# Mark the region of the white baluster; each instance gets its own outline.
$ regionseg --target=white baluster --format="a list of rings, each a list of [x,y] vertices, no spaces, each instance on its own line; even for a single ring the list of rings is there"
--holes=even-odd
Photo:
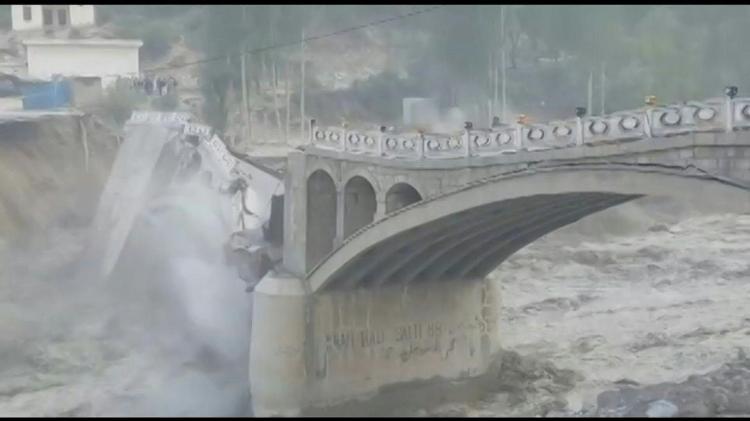
[[[425,145],[425,139],[423,133],[419,133],[419,141],[417,146],[418,148],[419,160],[424,159],[425,155],[425,148],[424,143]]]
[[[650,107],[645,110],[644,132],[648,138],[653,138],[652,129],[651,121],[652,123],[653,111]]]

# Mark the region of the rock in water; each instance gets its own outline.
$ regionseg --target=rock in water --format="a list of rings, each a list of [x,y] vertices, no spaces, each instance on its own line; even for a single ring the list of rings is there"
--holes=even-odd
[[[678,407],[671,402],[666,400],[657,400],[649,403],[646,415],[651,418],[658,417],[672,417],[676,415],[679,411]]]

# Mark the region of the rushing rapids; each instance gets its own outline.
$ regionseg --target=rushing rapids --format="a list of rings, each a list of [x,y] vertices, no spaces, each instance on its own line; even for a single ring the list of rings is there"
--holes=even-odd
[[[181,145],[183,132],[176,130],[169,166],[156,155],[140,162],[154,162],[154,174],[141,185],[141,199],[123,195],[99,209],[116,209],[120,217],[131,211],[129,226],[115,242],[112,269],[106,279],[75,270],[92,263],[91,242],[101,238],[78,226],[51,229],[48,245],[34,254],[16,255],[4,268],[0,291],[0,359],[0,414],[9,416],[248,415],[247,360],[252,295],[244,292],[262,272],[251,263],[240,271],[225,250],[239,244],[249,253],[265,248],[263,192],[246,191],[242,208],[257,214],[238,221],[238,182],[218,171],[210,179],[193,165],[192,145]],[[739,351],[748,341],[750,315],[745,304],[748,284],[747,243],[750,227],[748,215],[677,215],[670,210],[658,212],[653,204],[633,203],[598,214],[529,245],[491,275],[502,290],[504,351],[480,388],[451,383],[421,394],[419,388],[382,395],[381,400],[338,409],[347,414],[428,415],[690,415],[747,414],[740,398],[747,395],[747,363]],[[131,125],[127,144],[162,142],[167,131],[159,125]],[[686,405],[686,399],[704,392],[711,397],[701,405]]]

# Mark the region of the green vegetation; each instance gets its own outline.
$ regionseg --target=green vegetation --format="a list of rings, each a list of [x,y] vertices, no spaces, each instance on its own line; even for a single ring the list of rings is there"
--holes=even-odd
[[[140,50],[141,58],[147,61],[152,61],[166,55],[171,50],[171,45],[179,39],[179,35],[167,25],[150,24],[141,34],[143,45]]]
[[[485,104],[493,98],[500,74],[501,50],[505,52],[507,102],[513,110],[531,113],[542,112],[563,117],[571,115],[575,106],[590,104],[593,113],[641,106],[644,96],[654,94],[664,103],[720,95],[724,85],[733,84],[750,91],[750,56],[742,54],[742,44],[750,35],[750,5],[510,5],[450,5],[429,13],[390,22],[378,28],[403,50],[409,76],[406,80],[384,75],[350,88],[351,97],[362,99],[358,107],[383,118],[393,117],[400,108],[400,98],[409,92],[438,97],[445,104]],[[121,28],[121,35],[144,39],[143,58],[150,61],[162,57],[179,37],[208,57],[222,58],[200,65],[200,84],[205,97],[205,115],[213,126],[224,128],[231,101],[227,96],[240,92],[242,83],[239,51],[298,41],[303,34],[319,35],[428,7],[390,5],[98,5],[98,15]],[[260,97],[272,78],[272,66],[283,69],[289,53],[298,53],[296,46],[247,55],[246,70],[249,94]],[[9,6],[0,11],[0,25],[5,13],[9,14]],[[360,37],[363,32],[351,32],[346,37]],[[501,32],[501,6],[505,17]],[[293,88],[298,92],[298,74]],[[308,96],[316,93],[308,86]],[[309,97],[311,107],[317,102]]]
[[[561,116],[570,115],[574,106],[587,104],[589,79],[592,83],[592,111],[596,113],[640,106],[646,95],[653,94],[666,102],[721,95],[721,90],[727,83],[750,87],[750,57],[743,54],[740,44],[750,35],[750,6],[544,5],[505,6],[504,32],[500,33],[500,5],[447,6],[437,11],[384,25],[382,30],[391,27],[406,31],[398,42],[410,50],[414,59],[407,84],[413,89],[453,101],[457,100],[484,102],[493,96],[494,83],[489,71],[491,63],[499,67],[500,48],[505,46],[508,102],[515,109],[534,111],[541,103]],[[213,56],[233,53],[243,46],[257,47],[299,39],[304,28],[314,28],[316,35],[425,7],[380,5],[366,6],[246,6],[209,6],[205,14],[203,51]],[[214,97],[208,107],[220,113],[223,91],[216,78],[224,76],[227,84],[239,82],[239,60],[235,57],[206,67],[206,84],[213,86]],[[380,92],[388,101],[368,100],[384,104],[376,108],[384,115],[400,104],[399,92],[404,82],[393,82]],[[254,78],[260,73],[261,55],[253,55],[248,65]],[[418,38],[408,32],[427,34],[429,41],[426,46],[409,40]],[[269,61],[279,52],[274,50],[264,53]]]
[[[131,89],[127,81],[121,81],[108,88],[105,93],[101,106],[101,111],[104,116],[113,120],[118,126],[122,126],[130,117],[132,111],[145,102],[147,98],[141,92]]]

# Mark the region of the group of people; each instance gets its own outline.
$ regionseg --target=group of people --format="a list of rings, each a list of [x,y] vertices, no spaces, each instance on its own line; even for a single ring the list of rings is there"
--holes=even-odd
[[[172,76],[166,77],[158,77],[145,76],[141,77],[136,77],[131,79],[131,87],[134,89],[143,91],[148,96],[164,96],[174,91],[178,84],[176,79]]]

